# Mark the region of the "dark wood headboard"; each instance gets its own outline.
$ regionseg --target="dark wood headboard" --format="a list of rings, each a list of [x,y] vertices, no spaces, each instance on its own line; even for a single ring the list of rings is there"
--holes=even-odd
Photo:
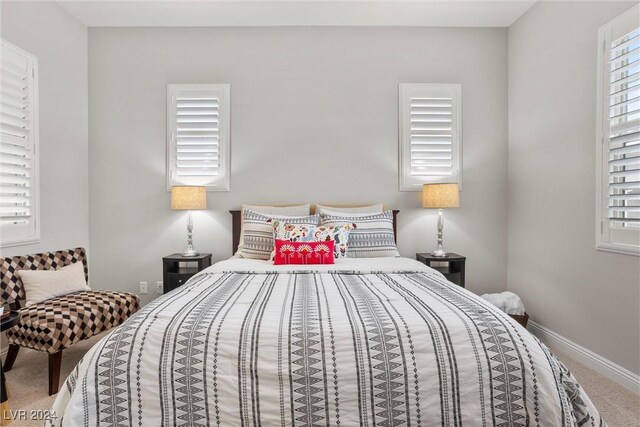
[[[240,237],[242,214],[242,210],[231,210],[229,211],[232,216],[232,254],[236,253],[238,248]],[[393,225],[394,237],[397,244],[397,215],[399,212],[399,210],[393,210]]]

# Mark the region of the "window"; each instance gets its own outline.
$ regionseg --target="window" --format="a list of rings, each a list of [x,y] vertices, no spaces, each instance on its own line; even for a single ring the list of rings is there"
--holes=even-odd
[[[4,40],[0,40],[1,45],[0,68],[0,246],[10,246],[38,242],[40,238],[39,227],[39,198],[38,125],[38,109],[37,58]]]
[[[168,124],[167,183],[168,191],[172,185],[183,185],[206,186],[208,191],[229,191],[230,147],[229,129],[230,125],[230,86],[226,84],[204,84],[200,85],[172,84],[168,86]]]
[[[598,82],[597,135],[597,210],[596,245],[597,249],[633,254],[640,254],[640,29],[638,25],[639,7],[637,6],[599,29]]]
[[[399,91],[399,154],[400,158],[399,177],[401,191],[421,191],[424,183],[457,183],[461,186],[461,84],[400,84]]]

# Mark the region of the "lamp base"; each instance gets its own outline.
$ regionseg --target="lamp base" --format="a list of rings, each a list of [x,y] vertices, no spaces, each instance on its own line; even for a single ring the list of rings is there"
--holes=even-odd
[[[192,249],[190,250],[186,250],[180,254],[183,256],[186,257],[192,257],[199,256],[200,254],[200,253]]]
[[[185,257],[194,257],[199,255],[199,252],[196,251],[193,246],[193,223],[191,211],[189,210],[188,214],[187,229],[187,248],[183,251],[181,255]]]
[[[438,230],[437,249],[431,252],[431,256],[438,257],[446,257],[447,255],[443,248],[443,228],[444,224],[443,215],[443,210],[439,208],[438,215]]]

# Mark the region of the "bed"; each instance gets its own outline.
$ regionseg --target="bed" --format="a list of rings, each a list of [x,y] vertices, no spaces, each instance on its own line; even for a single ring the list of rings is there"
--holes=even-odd
[[[474,294],[447,281],[440,273],[410,258],[340,259],[333,265],[273,265],[267,261],[232,258],[207,268],[183,286],[153,301],[94,346],[66,380],[52,408],[58,417],[50,425],[76,426],[146,425],[150,426],[199,425],[238,426],[344,425],[503,426],[599,426],[606,425],[574,377],[550,351],[518,323]]]

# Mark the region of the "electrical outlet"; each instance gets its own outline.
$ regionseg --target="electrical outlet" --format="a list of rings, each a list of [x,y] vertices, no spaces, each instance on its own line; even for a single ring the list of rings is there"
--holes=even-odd
[[[163,282],[161,281],[157,281],[156,284],[156,293],[163,293]]]
[[[147,294],[148,292],[147,282],[141,282],[139,283],[140,287],[140,293],[143,294]]]

